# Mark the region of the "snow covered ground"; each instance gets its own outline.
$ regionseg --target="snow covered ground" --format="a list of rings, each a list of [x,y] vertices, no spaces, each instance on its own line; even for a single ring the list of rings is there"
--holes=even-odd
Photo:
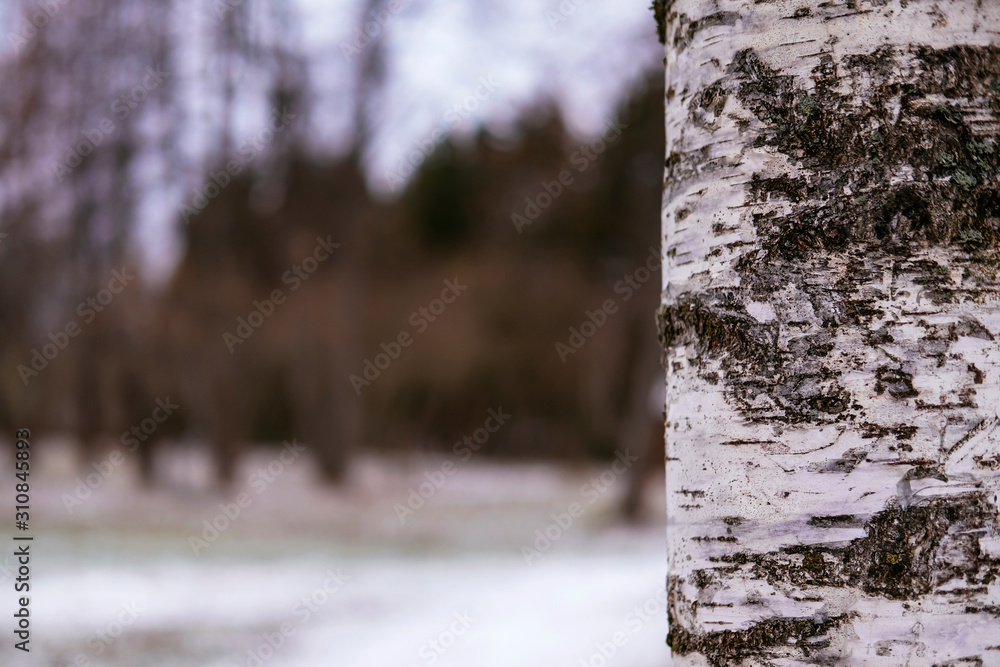
[[[60,666],[349,667],[610,665],[644,667],[666,664],[664,597],[665,557],[662,523],[629,529],[615,523],[613,510],[626,481],[610,467],[560,468],[537,464],[502,465],[427,458],[404,462],[367,459],[356,464],[349,487],[336,492],[318,486],[306,455],[279,457],[276,449],[258,451],[247,461],[239,483],[224,494],[206,488],[207,465],[194,450],[177,450],[164,464],[169,481],[157,491],[138,491],[131,454],[104,479],[92,465],[91,489],[65,448],[54,442],[38,446],[32,498],[32,653],[13,651],[8,619],[0,649],[0,665]],[[11,620],[14,604],[12,547],[0,553],[0,613]],[[654,480],[648,506],[663,507],[662,487]],[[4,461],[0,474],[12,478],[9,462]]]

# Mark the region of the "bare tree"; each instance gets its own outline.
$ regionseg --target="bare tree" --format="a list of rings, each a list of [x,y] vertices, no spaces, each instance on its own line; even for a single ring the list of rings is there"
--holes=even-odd
[[[143,189],[138,165],[145,147],[156,139],[157,130],[141,122],[163,108],[169,86],[162,68],[169,63],[162,18],[169,13],[170,2],[147,7],[133,0],[85,0],[79,3],[46,5],[45,10],[26,2],[19,8],[36,23],[25,21],[11,39],[12,51],[1,63],[11,92],[4,104],[5,136],[0,142],[0,180],[4,195],[0,201],[10,252],[18,256],[4,260],[0,275],[7,289],[3,297],[5,318],[16,326],[0,334],[0,346],[8,345],[7,369],[17,378],[19,390],[9,392],[12,413],[23,414],[43,394],[53,405],[69,398],[75,407],[71,423],[90,454],[99,435],[117,431],[119,414],[114,405],[119,383],[117,359],[130,338],[120,334],[119,312],[110,312],[83,327],[72,345],[43,377],[31,377],[31,350],[49,342],[45,333],[79,316],[73,308],[108,284],[110,272],[128,263],[137,215],[137,192]],[[149,21],[135,26],[133,17],[139,8],[147,13]],[[29,272],[17,269],[23,261],[36,268]],[[33,423],[53,422],[59,419],[44,418]]]
[[[667,54],[666,107],[667,150],[663,224],[665,289],[660,313],[667,368],[667,454],[670,644],[677,665],[851,664],[880,665],[1000,665],[998,524],[1000,356],[998,141],[1000,102],[1000,14],[995,3],[972,1],[851,0],[818,4],[780,0],[670,0],[656,4]]]

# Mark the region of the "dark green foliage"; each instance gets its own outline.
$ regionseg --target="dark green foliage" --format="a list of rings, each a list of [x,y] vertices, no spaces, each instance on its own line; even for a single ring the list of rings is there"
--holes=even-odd
[[[422,164],[407,192],[408,200],[407,205],[412,209],[411,224],[419,243],[429,250],[440,251],[456,250],[469,240],[476,228],[470,208],[472,181],[470,171],[472,167],[450,143],[444,143]]]

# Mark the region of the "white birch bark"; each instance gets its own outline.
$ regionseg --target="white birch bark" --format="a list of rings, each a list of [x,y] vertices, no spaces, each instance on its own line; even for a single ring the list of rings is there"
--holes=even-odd
[[[1000,4],[994,0],[670,0],[657,6],[667,53],[666,106],[667,153],[663,219],[664,289],[660,316],[667,369],[667,453],[670,644],[675,665],[1000,665],[1000,535],[997,510],[1000,491],[1000,313],[998,161],[1000,147]]]

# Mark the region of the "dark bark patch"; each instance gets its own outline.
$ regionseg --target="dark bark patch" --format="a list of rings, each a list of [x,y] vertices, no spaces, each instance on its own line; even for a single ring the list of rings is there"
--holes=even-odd
[[[979,656],[970,656],[944,662],[940,663],[935,663],[932,667],[984,667],[984,660]]]
[[[716,83],[707,86],[694,96],[689,104],[689,116],[692,122],[699,125],[710,127],[721,115],[728,97],[728,93],[722,85]],[[707,114],[712,114],[715,118],[709,121]]]
[[[1000,245],[999,138],[977,124],[976,112],[1000,113],[1000,97],[991,89],[1000,68],[1000,46],[919,50],[922,68],[901,77],[902,60],[891,49],[881,48],[869,54],[847,59],[845,71],[840,73],[828,56],[813,70],[814,89],[808,93],[789,76],[774,71],[750,49],[736,55],[725,83],[760,122],[756,144],[775,148],[785,154],[803,170],[801,192],[824,193],[823,199],[802,196],[788,215],[755,217],[765,251],[793,258],[820,251],[843,250],[854,243],[913,248],[930,244],[953,244],[971,248],[990,248]],[[858,105],[854,94],[837,92],[841,79],[862,71],[875,79],[875,91],[864,96],[866,104]],[[909,181],[897,185],[901,173],[910,173]],[[760,198],[751,182],[751,198]],[[943,97],[946,101],[932,104],[928,100]],[[984,96],[993,99],[982,109]]]
[[[804,554],[802,562],[802,567],[818,576],[823,574],[825,567],[825,562],[821,553],[817,551],[810,551]]]
[[[978,338],[984,340],[993,341],[994,337],[984,325],[973,317],[967,315],[963,315],[960,321],[956,326],[955,332],[957,336],[964,336]],[[976,384],[982,383],[981,372],[976,369],[973,364],[969,364],[969,370],[978,373]]]
[[[696,536],[689,539],[698,542],[727,542],[734,543],[738,542],[738,538],[731,536]]]
[[[738,306],[724,294],[719,294],[713,303],[696,299],[683,300],[675,305],[661,307],[658,316],[661,342],[665,348],[684,342],[693,342],[706,353],[717,353],[725,351],[744,361],[769,359],[772,355],[774,329],[760,324],[746,313],[742,306]]]
[[[846,547],[836,544],[787,547],[779,553],[744,556],[753,564],[755,576],[775,583],[784,582],[800,586],[811,585],[858,588],[870,594],[895,599],[914,600],[958,578],[970,586],[964,595],[971,601],[975,600],[977,586],[988,585],[1000,577],[1000,562],[984,554],[979,545],[979,535],[998,528],[997,513],[983,492],[928,499],[904,508],[895,498],[884,509],[864,523],[865,536],[851,541]],[[810,524],[821,525],[828,522],[828,516]],[[840,526],[838,517],[824,528]],[[819,560],[815,554],[822,554],[822,569]]]
[[[872,299],[849,299],[844,301],[843,306],[843,313],[846,320],[856,324],[865,325],[875,318],[883,318],[884,312],[882,309],[874,307],[875,301]]]
[[[904,399],[914,397],[919,394],[912,384],[912,374],[907,373],[901,369],[897,369],[886,366],[881,366],[876,371],[876,378],[875,393],[880,395],[886,391],[894,398],[899,399]]]
[[[930,194],[922,191],[920,186],[911,185],[902,187],[888,192],[881,210],[874,223],[874,232],[876,237],[882,240],[895,236],[928,229],[931,225],[932,221],[928,200]]]
[[[865,423],[860,425],[861,429],[861,437],[865,439],[874,439],[892,436],[899,442],[910,440],[916,435],[917,427],[912,425],[902,425],[888,426],[870,423]]]
[[[809,525],[825,528],[843,528],[860,526],[864,523],[860,518],[854,515],[831,515],[829,516],[815,516],[810,519]]]
[[[671,306],[661,306],[658,316],[661,343],[666,347],[689,343],[697,349],[700,365],[711,359],[720,359],[722,368],[733,381],[726,385],[726,396],[751,420],[769,419],[792,423],[815,422],[829,423],[853,418],[851,395],[836,380],[834,373],[823,366],[823,358],[832,350],[831,335],[824,331],[796,339],[788,350],[777,350],[778,327],[774,322],[762,323],[750,316],[741,304],[741,294],[722,290],[699,298],[683,297]],[[765,406],[759,403],[762,394],[771,400]]]
[[[973,459],[977,466],[982,469],[996,470],[1000,470],[1000,454],[996,454],[991,457],[987,457],[984,455],[974,455]]]
[[[808,659],[830,644],[821,640],[832,630],[838,627],[847,620],[846,614],[823,619],[809,618],[774,618],[761,621],[744,630],[735,631],[729,630],[699,634],[692,634],[680,626],[672,612],[668,611],[669,634],[666,641],[674,653],[681,655],[701,653],[713,667],[721,667],[738,664],[747,658],[755,656],[768,656],[776,646],[786,650],[793,641],[796,652]]]
[[[756,173],[752,176],[750,188],[752,197],[758,201],[766,201],[770,193],[777,193],[782,195],[791,202],[799,202],[808,189],[804,178],[791,178],[785,175],[774,178],[763,179]]]
[[[844,453],[842,458],[829,460],[810,464],[807,469],[811,472],[839,474],[846,474],[851,472],[860,463],[866,459],[868,452],[861,449],[853,448]]]
[[[712,385],[717,385],[720,380],[719,374],[715,372],[709,372],[698,375],[708,383]]]

